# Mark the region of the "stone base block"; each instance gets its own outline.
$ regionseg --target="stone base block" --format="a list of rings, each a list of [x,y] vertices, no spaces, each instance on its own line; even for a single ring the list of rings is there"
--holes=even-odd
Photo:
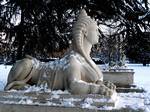
[[[128,108],[115,109],[115,108],[117,97],[115,93],[113,96],[109,97],[104,96],[95,94],[84,95],[80,95],[62,94],[54,94],[51,92],[23,92],[19,91],[9,92],[5,92],[1,91],[0,94],[0,112],[144,112],[144,110],[140,109],[136,109],[136,110],[126,107]]]
[[[145,112],[145,110],[139,109],[136,110],[129,108],[114,109],[110,110],[102,110],[90,109],[86,109],[75,107],[67,107],[66,109],[66,107],[46,106],[30,105],[12,104],[6,104],[0,103],[0,112]]]
[[[80,95],[72,95],[68,93],[69,94],[55,94],[51,92],[19,92],[15,91],[17,92],[0,92],[0,112],[30,112],[32,109],[32,112],[73,112],[92,112],[89,110],[97,110],[102,109],[105,107],[115,107],[115,103],[117,99],[117,93],[115,93],[110,97],[100,95],[96,94]]]
[[[115,69],[111,69],[110,71],[103,71],[103,74],[104,80],[109,81],[110,81],[115,84],[115,85],[120,86],[132,85],[134,81],[134,73],[132,69],[117,69],[119,70]]]

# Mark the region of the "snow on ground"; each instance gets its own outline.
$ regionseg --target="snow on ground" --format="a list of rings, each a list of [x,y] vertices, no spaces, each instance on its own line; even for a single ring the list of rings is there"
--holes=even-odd
[[[119,99],[118,104],[116,108],[126,107],[130,107],[134,109],[136,109],[140,108],[145,109],[146,112],[150,112],[150,77],[149,79],[150,75],[150,66],[142,66],[142,64],[129,64],[128,67],[130,69],[134,69],[135,74],[134,75],[134,84],[138,86],[139,88],[143,88],[146,92],[142,93],[119,93],[118,96],[119,94]]]
[[[129,64],[128,67],[132,69],[134,69],[135,74],[134,78],[134,82],[137,86],[138,85],[142,87],[150,93],[150,66],[142,66],[142,64]]]
[[[143,67],[142,64],[128,64],[128,68],[134,69],[135,74],[134,75],[134,83],[139,87],[141,87],[145,89],[147,91],[144,93],[118,93],[118,100],[115,108],[117,109],[125,107],[129,107],[135,109],[136,109],[140,108],[145,109],[146,112],[150,112],[150,77],[149,79],[150,73],[150,66]],[[5,84],[6,86],[7,78],[8,74],[11,68],[11,66],[8,66],[0,65],[0,91],[3,91]],[[43,87],[38,88],[33,86],[31,87],[30,87],[25,91],[23,92],[37,91],[42,90]],[[56,98],[56,97],[59,98],[59,97],[58,93],[62,93],[58,91],[55,91],[53,97]],[[91,107],[90,103],[92,102],[88,101],[90,102],[86,102],[86,108],[89,108],[87,107],[88,105],[90,109]],[[71,105],[69,100],[68,102],[66,101],[67,102],[63,102],[65,106],[68,105],[68,106]],[[50,90],[43,90],[48,92]],[[33,102],[29,102],[27,103],[31,103]],[[85,106],[83,103],[83,107]],[[66,95],[66,92],[65,93]]]
[[[5,85],[6,85],[7,79],[8,74],[12,66],[8,66],[0,65],[0,91],[3,90]]]

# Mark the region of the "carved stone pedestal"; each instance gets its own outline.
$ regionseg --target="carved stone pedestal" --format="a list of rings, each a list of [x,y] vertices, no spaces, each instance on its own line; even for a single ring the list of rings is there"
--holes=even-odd
[[[82,112],[94,112],[99,110],[103,110],[108,107],[115,107],[115,103],[117,100],[117,96],[116,92],[113,96],[109,97],[104,96],[100,95],[93,94],[85,95],[72,95],[68,93],[69,94],[54,94],[50,92],[27,92],[29,93],[21,92],[0,92],[0,112],[41,112]]]
[[[108,97],[94,94],[84,95],[74,95],[63,93],[59,94],[48,92],[22,92],[18,91],[20,92],[0,92],[0,112],[144,112],[144,110],[140,109],[136,109],[136,110],[126,107],[128,108],[122,108],[118,109],[114,106],[119,104],[119,101],[115,94],[111,97]]]

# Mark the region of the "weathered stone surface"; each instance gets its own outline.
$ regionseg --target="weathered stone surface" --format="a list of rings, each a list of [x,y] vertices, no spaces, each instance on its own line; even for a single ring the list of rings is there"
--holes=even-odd
[[[124,70],[119,71],[115,70],[117,71],[113,70],[115,71],[111,70],[113,71],[103,71],[103,74],[104,80],[109,81],[110,81],[115,84],[117,85],[124,86],[133,84],[134,80],[134,73],[131,69],[131,71],[122,71]]]

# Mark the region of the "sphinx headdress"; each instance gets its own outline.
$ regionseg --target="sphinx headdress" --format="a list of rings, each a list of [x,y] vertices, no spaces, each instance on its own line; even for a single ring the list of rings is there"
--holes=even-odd
[[[81,52],[81,49],[83,49],[82,46],[83,48],[82,44],[83,46],[83,39],[85,35],[85,31],[87,30],[88,25],[92,24],[92,23],[96,25],[97,25],[96,21],[91,18],[91,17],[87,15],[86,11],[83,9],[81,10],[76,22],[73,26],[72,34],[73,38],[73,45],[75,48],[77,50]]]
[[[103,80],[103,76],[100,74],[102,74],[98,67],[95,67],[94,62],[90,61],[92,60],[88,58],[91,57],[86,55],[89,55],[85,53],[83,44],[86,34],[85,36],[86,30],[88,33],[87,28],[90,24],[94,24],[97,25],[96,21],[91,18],[91,17],[87,15],[86,11],[83,8],[80,12],[80,13],[75,24],[74,24],[72,33],[73,39],[72,44],[73,50],[77,52],[82,56],[83,56],[86,61],[93,69],[98,76],[101,76],[101,80]]]

